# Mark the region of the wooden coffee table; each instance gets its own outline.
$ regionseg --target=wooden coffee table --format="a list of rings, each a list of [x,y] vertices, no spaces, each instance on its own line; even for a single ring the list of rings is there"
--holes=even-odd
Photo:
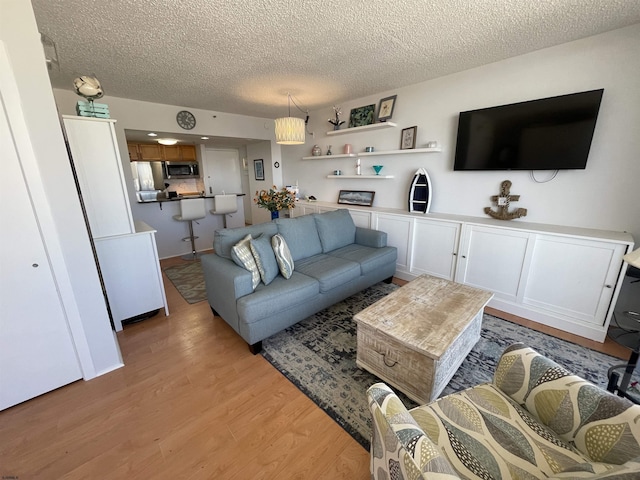
[[[492,297],[493,293],[423,274],[354,316],[357,326],[357,364],[404,393],[410,398],[421,404],[428,403],[436,399],[453,376],[465,358],[479,339],[484,308]]]

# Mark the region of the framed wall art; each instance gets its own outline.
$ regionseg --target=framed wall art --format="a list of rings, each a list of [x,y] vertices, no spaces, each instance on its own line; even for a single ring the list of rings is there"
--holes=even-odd
[[[263,181],[265,180],[264,167],[264,163],[263,159],[258,159],[254,160],[254,166],[255,180],[259,181]]]
[[[365,106],[352,109],[350,115],[350,120],[349,127],[356,127],[368,125],[374,123],[375,113],[375,104]]]
[[[387,97],[380,100],[378,111],[378,122],[384,122],[391,119],[392,117],[397,95],[392,95],[394,96]]]
[[[375,195],[375,191],[360,191],[340,190],[339,195],[338,202],[336,203],[343,204],[363,206],[372,206],[374,197]]]
[[[410,149],[414,149],[416,144],[417,126],[407,128],[403,129],[401,133],[401,141],[400,148],[401,150]]]

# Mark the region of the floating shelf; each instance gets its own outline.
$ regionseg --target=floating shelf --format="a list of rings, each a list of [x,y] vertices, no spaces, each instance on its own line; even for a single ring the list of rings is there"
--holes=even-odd
[[[395,177],[392,175],[328,175],[327,178],[343,179],[392,179]]]
[[[380,122],[372,124],[358,127],[353,127],[340,130],[336,130],[328,131],[327,134],[329,136],[360,132],[381,129],[389,128],[393,128],[397,127],[397,124],[392,122]]]
[[[372,156],[391,155],[425,153],[437,153],[443,150],[439,147],[435,148],[424,148],[400,150],[379,151],[354,153],[348,154],[326,155],[301,157],[304,160],[316,160],[321,159],[344,158],[351,158]]]
[[[302,157],[303,160],[312,160],[321,159],[342,158],[354,157],[358,156],[358,154],[353,153],[349,154],[344,154],[328,155],[310,156]]]

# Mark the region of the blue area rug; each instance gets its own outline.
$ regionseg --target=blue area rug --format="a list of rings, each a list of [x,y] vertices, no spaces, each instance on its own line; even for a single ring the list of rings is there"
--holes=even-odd
[[[357,441],[368,450],[371,431],[371,422],[366,397],[367,387],[381,380],[356,366],[356,325],[352,319],[353,315],[395,290],[397,286],[380,283],[330,307],[263,341],[263,356],[340,425]],[[480,339],[443,392],[441,396],[492,380],[496,364],[505,348],[513,343],[521,342],[552,359],[572,372],[602,387],[606,387],[608,366],[624,363],[618,359],[489,315],[485,313]],[[408,408],[416,406],[414,402],[397,392]]]

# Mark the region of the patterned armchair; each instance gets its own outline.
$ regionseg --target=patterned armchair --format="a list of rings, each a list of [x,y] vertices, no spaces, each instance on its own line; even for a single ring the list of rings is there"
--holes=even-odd
[[[640,479],[640,406],[611,394],[564,369],[552,361],[522,344],[515,344],[505,350],[496,369],[494,381],[443,397],[431,403],[408,411],[390,388],[383,383],[378,383],[369,388],[367,394],[374,425],[371,446],[371,472],[373,480],[446,479],[590,479]]]

